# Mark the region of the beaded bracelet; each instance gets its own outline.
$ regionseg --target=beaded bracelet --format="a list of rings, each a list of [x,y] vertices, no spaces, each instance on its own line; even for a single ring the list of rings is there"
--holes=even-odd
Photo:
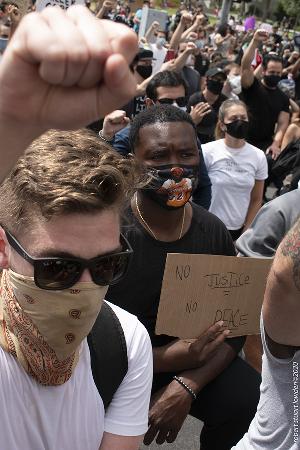
[[[182,379],[182,378],[175,376],[172,378],[177,381],[188,393],[189,391],[189,393],[193,398],[195,400],[197,399],[197,395],[196,394]]]
[[[109,144],[110,144],[114,141],[114,137],[110,139],[105,138],[103,135],[103,133],[101,129],[98,134],[101,140]]]

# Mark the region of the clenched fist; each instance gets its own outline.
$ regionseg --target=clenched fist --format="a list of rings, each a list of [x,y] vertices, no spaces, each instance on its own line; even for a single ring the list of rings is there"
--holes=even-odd
[[[137,41],[134,33],[122,25],[96,19],[84,6],[73,6],[65,12],[58,7],[48,7],[40,13],[30,13],[23,19],[8,46],[0,65],[0,120],[4,123],[13,123],[16,129],[25,127],[38,135],[50,128],[63,129],[77,129],[104,116],[127,102],[135,95],[136,84],[128,66],[137,52]]]

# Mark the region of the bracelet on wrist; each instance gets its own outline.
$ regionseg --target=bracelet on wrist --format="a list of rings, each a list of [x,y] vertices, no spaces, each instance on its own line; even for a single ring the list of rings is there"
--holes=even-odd
[[[172,378],[177,381],[192,397],[194,401],[195,400],[197,399],[197,395],[196,394],[191,387],[186,384],[182,379],[181,377],[175,376]]]
[[[103,130],[100,130],[98,134],[100,138],[100,139],[109,144],[112,142],[113,142],[114,138],[114,136],[110,139],[105,137],[103,134]]]

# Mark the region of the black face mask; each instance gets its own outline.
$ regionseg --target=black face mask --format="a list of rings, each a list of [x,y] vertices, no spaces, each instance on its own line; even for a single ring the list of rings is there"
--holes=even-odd
[[[137,65],[136,68],[136,72],[144,79],[145,79],[149,78],[152,74],[152,68],[151,64],[150,66]]]
[[[172,210],[183,207],[189,200],[198,183],[199,165],[181,165],[183,164],[171,165],[164,165],[148,168],[148,174],[151,179],[148,185],[142,189],[142,192],[154,201],[166,209]]]
[[[221,92],[223,88],[224,83],[217,80],[208,79],[207,82],[207,89],[211,92],[216,95],[219,95]]]
[[[242,120],[236,120],[232,122],[225,124],[226,126],[226,132],[231,136],[239,139],[243,139],[247,137],[248,132],[249,128],[249,122]]]
[[[267,87],[274,88],[275,88],[281,79],[282,78],[278,75],[264,75],[263,79]]]

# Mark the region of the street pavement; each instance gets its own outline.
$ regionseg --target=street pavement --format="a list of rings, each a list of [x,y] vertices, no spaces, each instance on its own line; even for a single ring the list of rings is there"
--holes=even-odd
[[[188,416],[175,442],[171,444],[156,445],[158,444],[153,443],[149,446],[142,445],[139,450],[199,450],[200,445],[199,440],[200,433],[202,426],[202,422],[190,416]]]

